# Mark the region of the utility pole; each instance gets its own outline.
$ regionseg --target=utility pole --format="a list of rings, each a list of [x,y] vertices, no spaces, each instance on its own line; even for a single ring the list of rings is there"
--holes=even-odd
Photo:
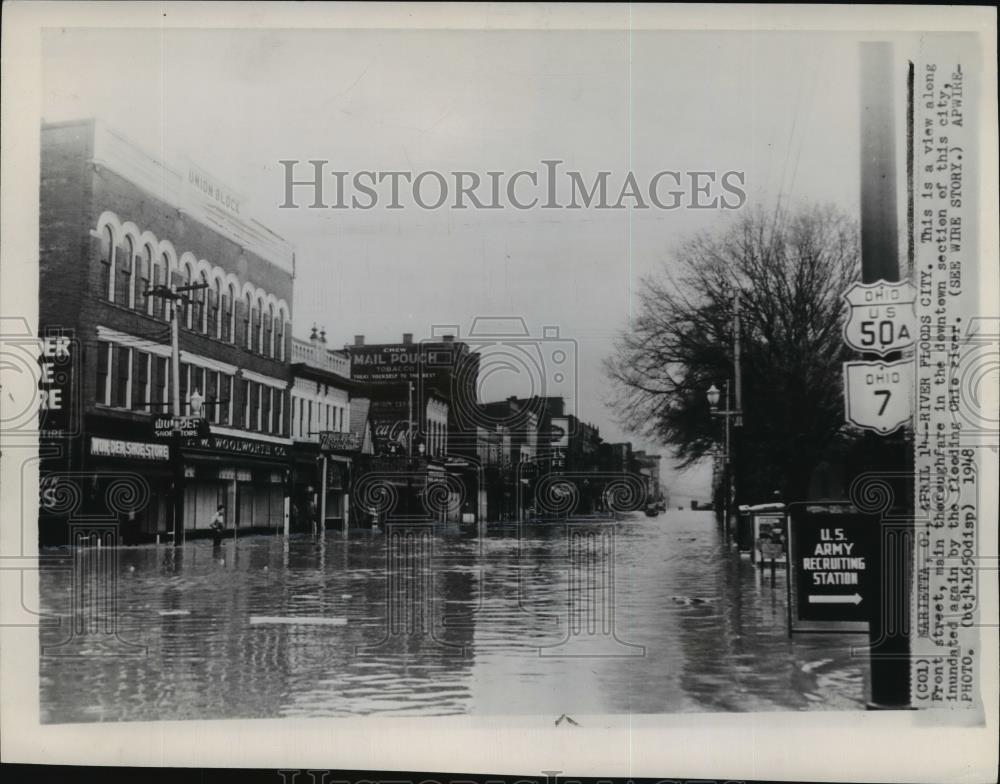
[[[320,537],[325,536],[325,527],[327,500],[328,457],[324,451],[321,457],[322,472],[320,486],[320,516],[319,526]]]
[[[892,45],[887,42],[861,43],[860,91],[861,97],[861,232],[862,282],[867,283],[882,280],[899,281],[899,227],[897,221],[897,200],[894,63]],[[875,537],[878,569],[869,623],[869,638],[872,699],[869,708],[906,708],[910,703],[909,661],[910,593],[909,571],[912,567],[912,501],[904,501],[902,509],[886,510],[885,515],[901,515],[904,522],[893,521],[894,535],[886,536],[887,522],[880,519]],[[869,459],[867,470],[885,473],[889,483],[902,469],[912,471],[912,451],[908,457],[903,438],[865,433],[865,452]],[[894,488],[896,498],[912,499],[912,488],[905,482]],[[890,587],[883,584],[888,577],[894,581]],[[866,360],[880,359],[871,354]],[[885,361],[897,358],[890,354]]]
[[[736,534],[739,504],[742,497],[740,486],[738,468],[741,464],[743,439],[742,372],[741,356],[742,352],[741,319],[740,315],[741,303],[740,292],[738,287],[734,293],[733,307],[734,311],[733,329],[734,333],[734,372],[735,402],[733,424],[735,428],[731,437],[731,445],[727,450],[730,457],[731,505],[735,507],[733,521],[727,520],[727,533]],[[727,384],[727,408],[729,408],[728,389]]]
[[[742,381],[741,358],[741,326],[740,309],[741,305],[739,289],[734,294],[734,369],[735,393],[736,427],[742,427]]]
[[[170,307],[171,317],[171,376],[172,382],[171,386],[172,412],[173,416],[178,417],[182,416],[180,397],[180,386],[179,381],[180,377],[179,346],[179,311],[176,298],[171,301]]]
[[[172,414],[176,419],[182,416],[180,393],[179,330],[179,303],[188,301],[187,292],[208,288],[207,282],[177,287],[170,287],[166,285],[157,285],[146,291],[148,297],[159,297],[170,302],[171,332],[171,402]],[[171,457],[174,481],[173,500],[173,546],[178,547],[183,545],[184,529],[184,466],[181,452],[182,440],[179,429],[175,427],[171,442]]]
[[[407,451],[407,456],[412,459],[413,427],[413,383],[411,380],[408,384],[408,429],[407,434],[408,438]]]
[[[406,515],[410,515],[413,487],[412,475],[414,469],[412,461],[413,433],[413,381],[408,381],[408,423],[407,456],[406,474],[407,480],[406,507]]]

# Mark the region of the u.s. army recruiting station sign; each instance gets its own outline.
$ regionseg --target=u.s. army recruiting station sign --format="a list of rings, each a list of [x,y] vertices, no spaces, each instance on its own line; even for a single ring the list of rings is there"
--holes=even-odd
[[[873,563],[875,537],[880,529],[877,516],[861,513],[850,504],[790,504],[789,533],[789,621],[791,631],[866,631],[874,595],[870,581],[878,572],[877,564]]]

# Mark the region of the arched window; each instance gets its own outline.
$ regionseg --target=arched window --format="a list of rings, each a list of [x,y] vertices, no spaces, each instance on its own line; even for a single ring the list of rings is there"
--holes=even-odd
[[[148,297],[146,293],[151,284],[151,250],[146,244],[136,258],[135,264],[134,285],[133,297],[135,309],[142,312],[148,312]]]
[[[206,300],[208,297],[208,288],[202,288],[191,291],[192,299],[192,307],[191,328],[204,334],[206,331],[206,319],[207,315]],[[197,279],[197,284],[208,286],[207,277],[203,271]],[[195,283],[194,278],[191,283]]]
[[[115,251],[114,268],[114,290],[111,301],[123,306],[129,306],[132,286],[132,251],[133,247],[131,238],[126,237]]]
[[[272,311],[272,333],[273,345],[272,356],[283,361],[283,345],[281,325],[281,317],[280,310],[276,316]]]
[[[234,314],[235,290],[231,283],[224,291],[221,308],[221,332],[220,336],[223,341],[231,343],[234,339]]]
[[[100,234],[100,278],[99,287],[100,297],[113,301],[114,292],[112,287],[114,256],[114,242],[111,227],[107,225]]]
[[[185,293],[186,299],[177,300],[182,308],[182,318],[180,323],[188,328],[192,328],[192,313],[194,309],[193,304],[192,295],[198,293],[189,291]],[[183,267],[181,286],[188,286],[194,282],[193,269],[190,262],[186,262]]]
[[[273,331],[274,313],[273,305],[269,305],[267,315],[262,319],[263,323],[264,339],[262,348],[262,352],[271,357],[274,357],[274,346],[273,339],[274,335]]]
[[[205,331],[208,336],[219,338],[219,318],[221,294],[221,285],[220,280],[216,279],[213,286],[208,291],[209,297],[206,326]]]
[[[245,345],[247,349],[252,349],[252,328],[251,330],[253,305],[252,297],[248,292],[244,305],[245,309],[244,316],[244,327]]]
[[[255,320],[253,324],[254,338],[254,346],[253,350],[259,353],[264,353],[263,336],[263,324],[264,318],[263,301],[258,297],[254,311]]]
[[[153,286],[167,286],[169,270],[169,260],[165,253],[159,257],[159,261],[154,263],[152,270]],[[166,308],[166,300],[162,297],[151,297],[149,301],[149,313],[157,318],[161,319],[165,318]]]
[[[276,338],[278,349],[277,358],[281,361],[285,361],[285,321],[283,311],[279,311],[277,318],[276,331]]]

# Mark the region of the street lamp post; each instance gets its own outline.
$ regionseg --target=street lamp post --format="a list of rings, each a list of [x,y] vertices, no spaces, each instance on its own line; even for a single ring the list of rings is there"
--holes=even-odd
[[[724,447],[724,529],[726,537],[730,535],[731,514],[731,508],[733,497],[733,484],[731,422],[732,418],[736,417],[737,425],[741,423],[742,412],[739,405],[735,408],[730,409],[730,383],[727,379],[725,383],[725,409],[719,409],[720,395],[719,389],[713,384],[706,393],[712,415],[724,417],[725,426]]]

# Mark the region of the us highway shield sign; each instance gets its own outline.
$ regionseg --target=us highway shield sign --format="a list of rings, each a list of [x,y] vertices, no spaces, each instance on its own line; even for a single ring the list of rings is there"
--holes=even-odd
[[[916,320],[914,307],[916,288],[909,282],[890,282],[880,280],[870,284],[854,283],[843,296],[848,306],[848,311],[843,330],[845,344],[859,351],[878,355],[882,357],[913,345],[916,333]]]

